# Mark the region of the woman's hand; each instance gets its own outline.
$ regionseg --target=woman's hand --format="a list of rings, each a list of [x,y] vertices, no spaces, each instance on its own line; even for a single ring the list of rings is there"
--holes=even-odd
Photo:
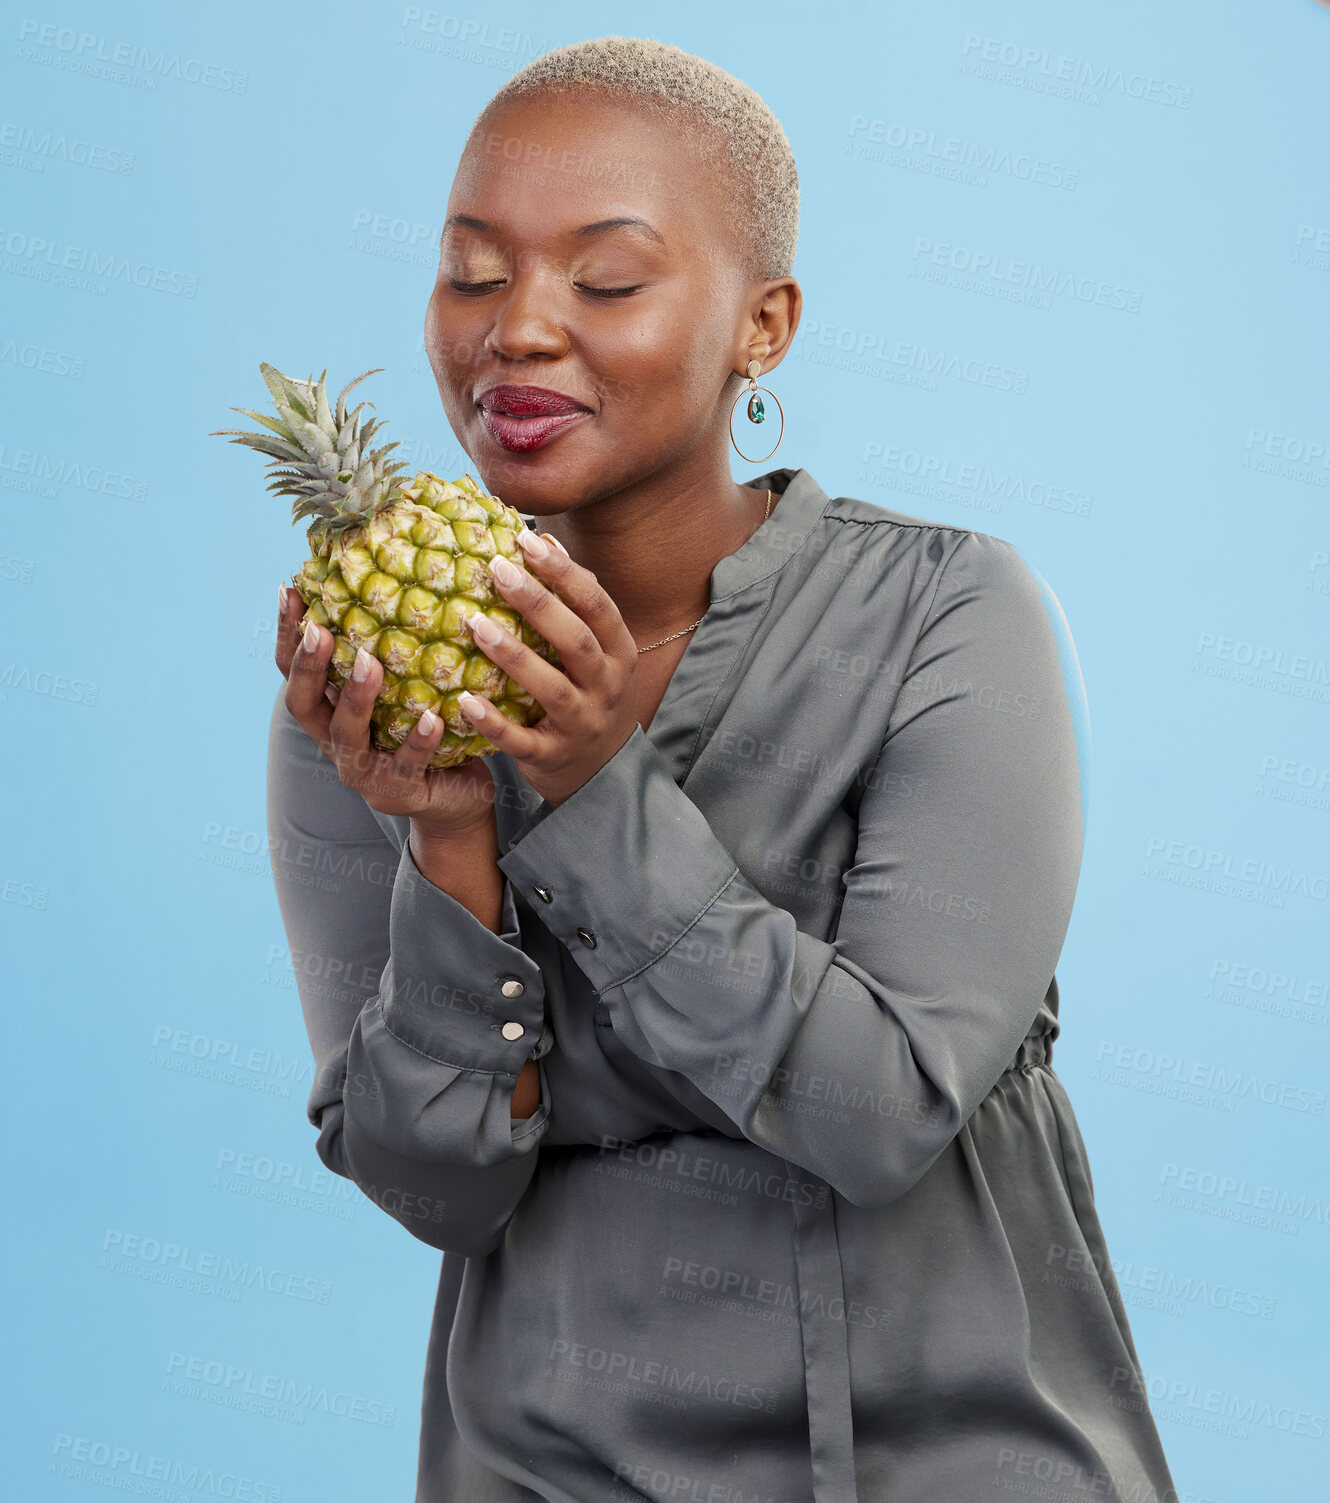
[[[447,839],[471,832],[493,818],[494,788],[492,776],[483,759],[475,756],[456,768],[428,768],[428,763],[443,735],[444,723],[434,714],[423,735],[419,723],[395,754],[375,749],[370,738],[371,713],[383,676],[382,662],[362,649],[352,676],[339,691],[328,684],[327,671],[333,647],[332,633],[311,623],[302,638],[297,628],[306,608],[295,589],[282,587],[275,659],[286,680],[285,703],[289,713],[335,765],[343,784],[362,795],[370,806],[386,814],[409,816],[420,837]],[[365,676],[357,681],[355,672],[363,669]]]
[[[468,692],[459,697],[462,711],[494,746],[512,757],[527,783],[554,807],[578,789],[624,745],[636,727],[636,645],[613,600],[589,570],[573,562],[563,549],[526,528],[518,534],[531,574],[498,557],[490,568],[500,595],[557,650],[562,667],[553,665],[501,626],[483,617],[472,617],[472,630],[485,655],[532,695],[546,712],[533,726],[521,727],[498,712],[485,697]]]

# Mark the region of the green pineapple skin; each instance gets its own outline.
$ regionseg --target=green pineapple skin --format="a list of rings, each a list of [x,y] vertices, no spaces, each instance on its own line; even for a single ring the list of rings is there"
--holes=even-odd
[[[371,740],[378,749],[391,753],[403,743],[427,708],[444,721],[444,734],[428,766],[448,769],[498,749],[465,718],[458,698],[464,689],[487,696],[501,714],[523,726],[536,723],[546,713],[533,696],[486,656],[466,622],[475,611],[497,621],[546,660],[558,664],[557,651],[499,595],[490,575],[489,560],[499,553],[527,573],[525,558],[515,539],[525,525],[516,510],[484,492],[469,475],[452,482],[422,470],[402,486],[398,497],[366,522],[322,537],[311,528],[311,556],[291,580],[307,609],[300,627],[311,621],[327,628],[335,641],[327,675],[331,684],[345,685],[359,646],[380,659],[384,676],[371,716]]]
[[[466,620],[478,610],[501,624],[544,659],[560,667],[557,651],[497,593],[487,565],[499,553],[529,574],[516,540],[524,525],[516,510],[486,493],[469,474],[451,482],[425,470],[403,482],[404,461],[388,458],[396,443],[370,447],[381,420],[361,418],[367,401],[348,411],[347,395],[375,369],[353,378],[330,404],[325,375],[297,381],[262,361],[259,368],[277,411],[276,419],[246,408],[232,409],[259,422],[264,431],[230,429],[213,432],[268,456],[269,491],[294,498],[292,523],[312,517],[307,533],[311,556],[291,580],[307,609],[299,630],[310,620],[328,628],[335,640],[328,680],[339,686],[346,682],[358,647],[363,646],[384,664],[384,676],[371,716],[371,740],[381,751],[396,751],[428,708],[441,715],[446,729],[429,767],[453,767],[498,749],[465,719],[457,699],[463,689],[486,695],[506,718],[524,726],[538,722],[546,713],[529,692],[488,659],[473,638]]]

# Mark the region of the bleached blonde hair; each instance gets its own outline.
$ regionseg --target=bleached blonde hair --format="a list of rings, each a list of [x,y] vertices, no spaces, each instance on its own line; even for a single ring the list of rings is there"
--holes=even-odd
[[[792,148],[776,115],[750,86],[711,62],[671,44],[645,38],[608,36],[571,44],[540,55],[503,84],[483,108],[468,137],[468,145],[505,103],[533,93],[598,89],[648,112],[670,117],[670,129],[686,135],[707,161],[721,160],[734,183],[735,230],[746,270],[753,279],[777,278],[792,273],[798,237],[799,181]]]

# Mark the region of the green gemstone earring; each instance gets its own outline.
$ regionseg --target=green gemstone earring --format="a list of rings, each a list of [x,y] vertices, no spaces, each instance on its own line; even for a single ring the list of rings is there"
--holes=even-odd
[[[756,379],[761,370],[760,361],[751,360],[746,369],[748,385],[745,389],[749,395],[747,414],[750,423],[759,424],[766,420],[766,413],[760,392],[766,391],[776,404],[780,417],[780,431],[775,445],[768,455],[758,458],[744,454],[734,437],[734,418],[739,400],[744,394],[743,389],[736,398],[730,414],[730,436],[734,448],[745,461],[751,463],[761,463],[773,456],[783,438],[784,424],[783,409],[776,394],[768,388],[759,386]]]

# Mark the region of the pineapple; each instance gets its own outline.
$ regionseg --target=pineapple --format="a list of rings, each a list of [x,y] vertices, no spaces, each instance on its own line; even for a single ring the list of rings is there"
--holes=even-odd
[[[295,381],[264,362],[259,365],[278,412],[277,421],[250,409],[232,408],[260,422],[268,433],[221,429],[215,433],[270,455],[268,490],[295,497],[292,523],[313,516],[307,535],[312,555],[291,579],[307,608],[300,630],[311,621],[327,628],[335,639],[328,680],[339,687],[347,681],[358,647],[363,647],[383,663],[383,680],[371,717],[371,741],[385,752],[399,747],[427,708],[441,715],[446,730],[429,766],[452,767],[497,749],[465,719],[458,701],[463,690],[485,694],[500,713],[522,725],[534,724],[546,713],[531,694],[486,657],[467,624],[476,611],[498,622],[555,665],[558,653],[496,591],[487,562],[499,552],[525,570],[525,558],[515,539],[525,524],[514,508],[487,494],[469,475],[450,482],[424,470],[403,481],[404,461],[386,459],[396,443],[369,448],[380,421],[360,422],[364,401],[348,414],[346,397],[373,369],[350,381],[330,408],[323,376]]]

